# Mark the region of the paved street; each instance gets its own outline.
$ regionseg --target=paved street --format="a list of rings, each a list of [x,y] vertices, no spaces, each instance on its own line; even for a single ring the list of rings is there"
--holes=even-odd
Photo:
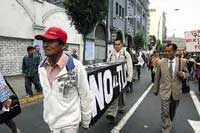
[[[160,101],[159,97],[154,96],[151,90],[147,95],[139,106],[124,126],[120,132],[121,133],[161,133],[160,105]],[[42,102],[26,105],[23,108],[22,114],[15,119],[19,128],[22,130],[22,133],[48,133],[49,131],[47,125],[43,122],[42,117]],[[174,129],[175,133],[192,133],[193,131],[192,127],[189,124],[188,119],[200,121],[200,117],[189,94],[184,94],[177,111],[174,123]],[[126,112],[128,112],[131,107],[135,104],[151,83],[150,82],[150,73],[147,69],[143,69],[142,72],[141,80],[134,83],[134,92],[131,94],[127,94],[127,105]],[[124,115],[120,114],[117,120],[115,125],[110,123],[106,120],[104,115],[90,130],[80,129],[80,133],[109,133],[114,127],[121,120]],[[199,100],[200,96],[197,90],[197,82],[191,82],[191,89],[198,93],[196,94]],[[8,128],[4,125],[0,125],[0,133],[9,133]]]

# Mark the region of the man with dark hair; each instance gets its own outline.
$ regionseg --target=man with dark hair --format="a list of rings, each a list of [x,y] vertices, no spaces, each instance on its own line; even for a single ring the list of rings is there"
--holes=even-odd
[[[28,46],[27,49],[28,55],[24,56],[22,63],[22,73],[24,74],[25,78],[25,87],[27,95],[27,97],[33,96],[32,87],[32,82],[35,86],[35,88],[37,92],[41,92],[42,90],[39,80],[38,73],[38,66],[40,62],[40,58],[35,56],[34,55],[34,50],[35,50],[33,46]]]
[[[89,89],[89,85],[88,83],[86,70],[80,61],[74,58],[69,54],[62,52],[65,50],[67,38],[67,33],[62,29],[58,27],[51,27],[46,30],[44,34],[35,36],[35,39],[42,40],[43,42],[43,46],[46,57],[41,63],[39,67],[39,71],[40,81],[43,88],[44,102],[43,101],[44,107],[44,111],[43,116],[44,120],[48,125],[52,133],[77,133],[80,124],[84,128],[89,128],[90,121],[92,116],[92,98]]]
[[[177,48],[176,44],[170,43],[171,44],[167,44],[165,50],[166,54],[166,58],[161,59],[157,65],[157,68],[155,76],[155,87],[155,95],[160,94],[161,100],[161,111],[162,129],[162,133],[171,133],[172,129],[172,122],[174,118],[176,110],[177,107],[179,103],[182,85],[182,80],[187,79],[188,75],[189,76],[185,60],[184,60],[180,58],[176,58],[175,56]]]
[[[177,45],[173,43],[169,43],[165,46],[168,47],[170,47],[170,45],[175,52],[176,52],[177,48]]]

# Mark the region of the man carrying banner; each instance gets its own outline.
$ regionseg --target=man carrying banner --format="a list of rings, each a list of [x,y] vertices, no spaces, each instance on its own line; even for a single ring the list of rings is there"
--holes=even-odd
[[[114,44],[114,48],[112,52],[109,55],[107,59],[108,62],[111,62],[116,61],[114,62],[122,61],[126,61],[127,63],[127,70],[128,68],[127,77],[127,85],[128,87],[132,87],[133,68],[131,56],[128,52],[123,49],[123,45],[121,40],[120,39],[116,39]],[[110,106],[107,111],[107,115],[106,118],[112,123],[114,122],[118,112],[121,113],[125,112],[124,111],[125,101],[125,96],[123,91],[122,91],[118,98],[116,98]],[[119,80],[118,82],[120,82]]]

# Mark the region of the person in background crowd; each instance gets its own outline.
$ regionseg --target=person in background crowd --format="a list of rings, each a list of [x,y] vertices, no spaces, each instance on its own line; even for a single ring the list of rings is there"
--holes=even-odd
[[[177,106],[178,108],[179,103],[182,85],[182,80],[186,79],[189,75],[187,68],[187,65],[185,60],[177,58],[175,56],[177,48],[176,44],[170,43],[166,45],[165,51],[167,55],[167,58],[163,58],[159,63],[156,73],[155,78],[154,90],[155,95],[160,94],[161,102],[161,111],[162,129],[162,133],[171,133],[172,131],[172,124],[175,114]],[[181,63],[180,66],[180,70],[179,67],[179,63]]]
[[[134,66],[136,66],[137,73],[137,77],[139,81],[140,79],[141,72],[141,68],[144,64],[144,61],[142,57],[142,53],[140,51],[139,54],[137,58],[138,59],[138,63]]]
[[[77,52],[77,51],[78,50],[74,49],[73,48],[72,55],[75,59],[79,59]]]
[[[156,57],[158,57],[154,60],[156,60],[155,64],[153,68],[153,74],[155,75],[156,72],[159,65],[160,61],[163,57],[161,57],[160,53],[157,53]]]
[[[195,72],[196,78],[198,81],[198,88],[200,93],[200,55],[197,55],[196,60],[196,67],[194,68],[196,68]]]
[[[42,58],[40,51],[40,47],[37,45],[35,45],[34,48],[35,49],[34,52],[34,56],[38,57],[41,62]]]
[[[42,90],[42,88],[39,81],[38,74],[38,66],[40,62],[40,58],[38,56],[34,56],[34,50],[35,50],[33,46],[28,46],[27,49],[28,55],[24,56],[22,63],[22,73],[24,74],[25,80],[25,87],[27,95],[27,97],[33,96],[32,87],[32,82],[35,86],[35,88],[37,92],[41,92]]]
[[[128,52],[123,49],[123,44],[121,40],[120,39],[116,39],[114,44],[114,48],[112,52],[108,55],[107,61],[109,62],[114,61],[127,61],[127,70],[128,68],[127,75],[128,75],[127,80],[127,86],[132,88],[132,84],[133,70],[133,66],[131,56]],[[115,99],[110,106],[107,111],[107,115],[106,118],[112,123],[114,123],[116,117],[118,112],[121,113],[125,112],[124,111],[125,105],[125,95],[123,91],[122,91],[118,98]]]
[[[141,52],[144,63],[142,67],[144,68],[147,63],[148,65],[148,61],[147,52],[144,50]]]
[[[44,120],[48,125],[52,133],[78,133],[79,124],[84,128],[89,128],[90,121],[92,116],[92,110],[93,100],[90,93],[86,70],[85,69],[81,62],[74,58],[69,54],[65,53],[64,50],[66,46],[67,37],[67,33],[62,29],[58,27],[49,27],[43,35],[36,35],[34,39],[43,40],[43,46],[46,57],[41,63],[39,67],[39,71],[40,81],[43,88],[44,102],[43,101],[44,106],[44,110],[43,115]]]
[[[192,55],[188,54],[186,60],[187,58],[187,65],[189,73],[189,77],[190,75],[189,79],[192,80],[193,80],[193,76],[195,71],[195,60],[190,56]]]
[[[133,67],[133,83],[135,80],[134,74],[135,76],[134,69],[135,66],[138,62],[137,55],[133,52],[132,48],[127,48],[126,51],[131,55]],[[131,89],[130,87],[131,90],[127,90],[127,92],[132,92],[132,87]]]
[[[11,95],[13,94],[7,85],[4,78],[2,74],[0,72],[0,102],[4,104],[3,105],[6,109],[10,108],[12,104],[12,100],[10,98]],[[15,122],[11,119],[12,120],[8,120],[4,122],[7,126],[11,129],[12,133],[20,133],[20,131],[16,126]]]
[[[154,79],[155,75],[154,68],[159,60],[160,60],[160,57],[158,52],[154,52],[150,59],[149,63],[149,67],[151,71],[152,82],[154,82],[154,81],[155,77]]]

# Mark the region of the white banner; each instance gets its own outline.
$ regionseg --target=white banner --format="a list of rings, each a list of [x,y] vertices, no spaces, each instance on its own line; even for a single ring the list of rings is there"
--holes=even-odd
[[[200,30],[195,30],[193,31],[188,31],[184,33],[185,37],[186,45],[186,51],[189,52],[200,52]]]

